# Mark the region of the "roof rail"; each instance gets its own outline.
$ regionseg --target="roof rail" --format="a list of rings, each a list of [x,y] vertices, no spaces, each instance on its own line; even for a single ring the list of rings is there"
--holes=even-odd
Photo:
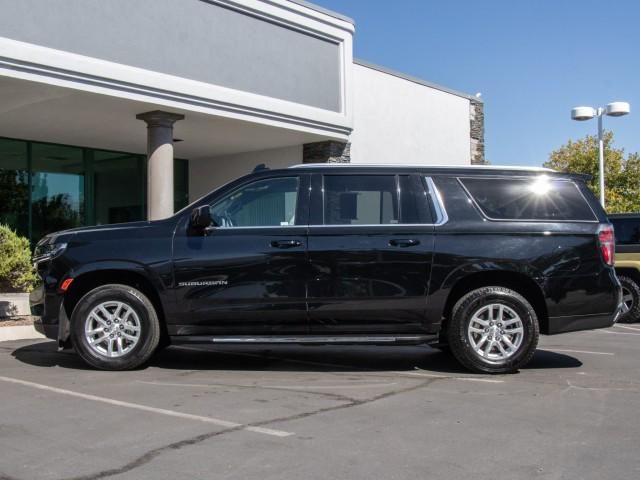
[[[363,168],[413,168],[454,169],[474,169],[499,170],[522,171],[555,172],[555,170],[544,167],[513,166],[503,165],[447,165],[425,164],[368,164],[360,163],[356,164],[352,163],[305,163],[288,166],[288,168],[346,168],[350,167]]]

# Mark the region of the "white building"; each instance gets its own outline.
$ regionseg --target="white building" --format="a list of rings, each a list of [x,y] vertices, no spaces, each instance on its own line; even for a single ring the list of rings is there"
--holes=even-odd
[[[483,162],[483,106],[477,98],[352,59],[353,22],[346,17],[297,0],[138,0],[124,3],[99,0],[3,0],[0,25],[0,222],[8,223],[35,240],[46,232],[77,225],[166,217],[181,206],[262,163],[273,168],[306,162],[411,163],[466,164]]]

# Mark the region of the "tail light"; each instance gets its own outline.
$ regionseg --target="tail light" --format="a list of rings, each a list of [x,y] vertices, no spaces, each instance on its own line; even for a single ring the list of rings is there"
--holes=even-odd
[[[606,264],[612,266],[614,265],[615,247],[615,241],[614,230],[613,226],[609,225],[603,225],[599,231],[598,234],[599,245],[603,260]]]

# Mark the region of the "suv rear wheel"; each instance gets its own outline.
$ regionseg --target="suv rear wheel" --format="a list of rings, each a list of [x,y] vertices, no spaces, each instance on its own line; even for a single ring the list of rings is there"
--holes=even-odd
[[[636,282],[631,278],[620,274],[618,277],[622,287],[623,297],[623,301],[629,309],[618,321],[625,323],[635,322],[640,319],[640,288]]]
[[[539,326],[535,311],[529,302],[521,295],[514,291],[504,287],[488,286],[471,291],[458,300],[452,310],[452,314],[448,329],[448,342],[452,352],[459,362],[472,371],[484,373],[506,373],[515,371],[527,364],[532,358],[537,346],[539,334]]]
[[[95,288],[82,297],[74,309],[71,321],[71,332],[72,342],[77,352],[84,361],[96,368],[106,370],[124,370],[136,368],[146,362],[157,348],[160,338],[160,328],[158,318],[153,305],[146,296],[136,289],[126,285],[110,284]]]

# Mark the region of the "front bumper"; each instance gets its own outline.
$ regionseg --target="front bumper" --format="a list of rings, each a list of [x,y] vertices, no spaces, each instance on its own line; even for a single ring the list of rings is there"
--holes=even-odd
[[[63,304],[63,296],[57,293],[55,289],[47,291],[43,284],[35,289],[30,295],[30,305],[32,315],[36,317],[34,321],[34,328],[48,338],[57,341],[60,348],[68,346],[70,327],[70,323]]]

